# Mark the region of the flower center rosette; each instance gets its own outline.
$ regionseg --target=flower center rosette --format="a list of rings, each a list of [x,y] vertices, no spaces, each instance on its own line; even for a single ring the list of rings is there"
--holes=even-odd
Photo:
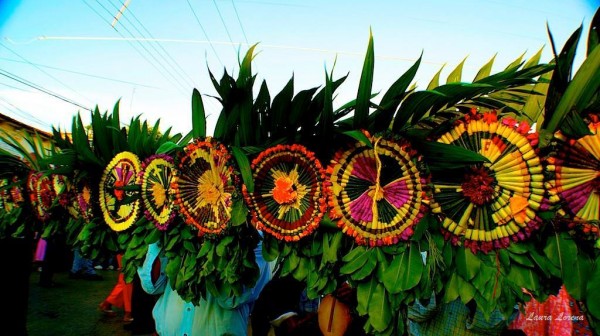
[[[455,124],[454,128],[440,137],[439,142],[462,147],[478,153],[487,158],[489,163],[471,165],[466,170],[453,171],[433,177],[434,189],[432,207],[432,212],[441,214],[443,218],[442,226],[446,238],[457,244],[461,241],[474,252],[480,250],[487,252],[495,248],[505,248],[510,244],[511,238],[515,242],[526,239],[535,230],[539,228],[541,220],[536,213],[543,205],[545,196],[543,169],[534,147],[537,143],[537,133],[530,133],[530,125],[525,122],[518,123],[515,119],[507,117],[500,121],[497,120],[496,111],[480,114],[473,113]]]
[[[143,162],[140,174],[141,195],[144,206],[144,214],[147,219],[153,222],[159,230],[166,230],[175,217],[175,213],[173,210],[173,200],[169,197],[170,191],[170,187],[174,169],[173,159],[169,156],[161,154],[151,156]]]
[[[426,195],[424,191],[427,181],[422,175],[416,163],[420,158],[407,141],[388,138],[370,137],[372,148],[361,142],[355,143],[353,147],[337,152],[327,170],[331,186],[329,201],[332,219],[338,219],[337,224],[345,234],[354,237],[357,243],[372,246],[391,245],[403,240],[408,240],[413,233],[414,227],[423,216],[426,210]]]
[[[326,181],[325,170],[313,152],[298,144],[278,145],[267,149],[259,154],[252,162],[254,189],[252,193],[248,192],[244,184],[243,189],[244,195],[252,215],[252,222],[259,230],[263,230],[280,240],[291,241],[297,241],[313,232],[318,226],[327,209],[326,198],[324,191]]]
[[[171,190],[180,214],[188,225],[192,225],[198,229],[200,234],[210,234],[219,235],[229,226],[234,201],[240,198],[239,187],[240,182],[231,161],[231,155],[226,146],[209,137],[203,141],[197,140],[185,147],[184,152],[179,161],[178,168],[174,173],[171,185]]]
[[[114,157],[105,169],[102,175],[99,187],[99,196],[100,206],[105,222],[115,231],[122,231],[130,227],[139,218],[140,210],[140,201],[138,192],[136,182],[140,169],[140,162],[138,157],[134,154],[130,152],[121,152]]]
[[[548,181],[547,186],[552,201],[562,201],[562,208],[577,222],[600,221],[600,134],[598,130],[600,126],[598,115],[593,114],[589,116],[588,128],[592,134],[582,137],[577,140],[568,138],[558,131],[555,135],[558,145],[554,154],[547,158],[547,169],[553,177]]]

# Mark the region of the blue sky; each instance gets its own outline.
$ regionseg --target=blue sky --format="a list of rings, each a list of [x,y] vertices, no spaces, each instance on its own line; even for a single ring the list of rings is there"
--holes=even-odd
[[[573,31],[583,24],[585,38],[592,17],[600,1],[557,0],[489,1],[477,0],[369,1],[181,0],[164,1],[150,0],[0,0],[0,112],[49,131],[51,125],[69,127],[73,115],[80,111],[85,120],[90,120],[84,108],[98,105],[101,111],[109,110],[120,99],[122,122],[138,114],[152,122],[160,118],[162,127],[172,126],[178,132],[188,132],[190,128],[190,105],[192,88],[196,88],[205,94],[215,94],[208,77],[207,66],[219,78],[224,67],[231,73],[237,71],[238,49],[243,54],[251,44],[259,43],[253,69],[259,80],[266,79],[273,96],[294,75],[296,91],[322,85],[325,69],[331,70],[335,62],[334,77],[351,74],[339,91],[335,103],[341,105],[355,96],[370,29],[373,33],[376,59],[373,91],[385,90],[423,54],[423,62],[416,76],[417,87],[424,89],[437,71],[445,64],[442,74],[443,79],[466,57],[463,81],[471,81],[479,68],[496,54],[494,71],[500,71],[521,54],[530,57],[543,47],[543,62],[551,61],[551,52],[546,23],[560,48]],[[213,99],[204,97],[211,126],[220,107]],[[113,28],[112,24],[124,3],[127,7]],[[578,53],[578,63],[586,50],[582,40]],[[67,103],[51,95],[55,94],[72,102]]]

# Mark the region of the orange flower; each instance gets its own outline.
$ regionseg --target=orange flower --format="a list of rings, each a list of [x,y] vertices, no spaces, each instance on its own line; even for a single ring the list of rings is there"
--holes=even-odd
[[[282,176],[275,181],[275,187],[273,190],[273,197],[278,204],[287,204],[291,203],[295,201],[297,197],[297,192],[293,189],[294,182],[287,176]]]

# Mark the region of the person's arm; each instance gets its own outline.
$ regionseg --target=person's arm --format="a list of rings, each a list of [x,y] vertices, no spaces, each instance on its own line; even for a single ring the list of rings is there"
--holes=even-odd
[[[163,293],[168,280],[165,271],[167,260],[166,258],[160,256],[161,252],[161,249],[157,242],[148,246],[148,250],[143,265],[137,269],[142,288],[149,294],[155,295]]]

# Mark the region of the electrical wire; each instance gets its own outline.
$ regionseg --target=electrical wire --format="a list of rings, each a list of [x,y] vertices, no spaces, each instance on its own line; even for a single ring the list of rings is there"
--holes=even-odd
[[[234,0],[231,0],[236,16],[244,37],[246,43],[249,44],[244,27],[241,21],[237,8],[236,4],[235,4]]]
[[[74,93],[85,99],[86,101],[91,102],[91,100],[68,85],[54,76],[49,73],[28,60],[4,44],[4,43],[0,42],[0,46],[4,48],[21,59],[26,63],[34,67],[55,81]]]
[[[159,64],[162,68],[183,90],[184,93],[187,88],[177,77],[173,75],[174,74],[162,64],[147,47],[138,42],[138,43],[150,56],[153,60]],[[94,0],[110,15],[112,15],[111,11],[102,4],[99,0]],[[130,36],[135,38],[135,36],[127,27],[122,24],[121,25]],[[122,35],[114,26],[113,28],[122,36]]]
[[[233,41],[224,19],[218,6],[215,0],[213,0],[214,5],[217,11],[229,39],[236,55],[238,54],[238,50],[236,50],[235,45],[233,42]]]
[[[148,85],[129,81],[112,78],[91,74],[57,67],[35,63],[30,63],[36,66],[50,69],[58,71],[70,73],[88,77],[100,79],[134,85],[149,88],[158,89],[158,87]],[[11,62],[24,63],[29,63],[31,62],[26,62],[13,59],[5,58],[0,57],[0,60],[3,60]]]
[[[155,64],[142,52],[130,41],[135,41],[136,39],[127,38],[115,27],[112,28],[122,37],[120,38],[112,38],[116,40],[121,40],[128,41],[128,44],[148,63],[164,78],[180,91],[180,93],[184,93],[175,81],[174,83],[169,77],[165,75],[163,71]],[[111,23],[104,18],[101,13],[100,13],[92,6],[85,0],[81,1],[89,8],[108,25],[111,26]],[[46,39],[44,35],[39,38],[42,40]],[[142,44],[139,42],[138,40],[138,44]]]
[[[32,114],[21,109],[2,97],[0,97],[0,101],[4,102],[4,105],[6,109],[18,115],[25,120],[32,123],[37,124],[46,128],[51,128],[51,125],[39,119]]]
[[[44,88],[23,78],[4,70],[0,69],[0,75],[8,78],[39,91],[54,97],[68,103],[84,109],[90,111],[91,109],[70,99]]]
[[[158,55],[162,57],[166,64],[168,64],[181,78],[185,80],[185,76],[189,81],[185,83],[193,87],[195,85],[194,81],[187,73],[179,64],[162,45],[159,41],[155,41],[151,45]],[[130,21],[128,17],[130,14],[137,23],[146,33],[150,38],[154,38],[154,37],[141,21],[136,17],[131,8],[127,7],[127,5],[121,1],[122,7],[120,9],[111,2],[109,2],[114,8],[118,10],[121,15],[142,37],[146,37],[135,25],[131,20]],[[162,53],[154,47],[154,43],[158,46],[162,52]],[[124,25],[122,21],[118,21],[122,26]],[[126,11],[124,9],[125,7]]]
[[[208,36],[208,35],[204,27],[200,21],[198,17],[189,0],[186,0],[192,13],[201,29],[204,35],[217,59],[221,65],[224,68],[224,64],[221,60],[213,44]]]

